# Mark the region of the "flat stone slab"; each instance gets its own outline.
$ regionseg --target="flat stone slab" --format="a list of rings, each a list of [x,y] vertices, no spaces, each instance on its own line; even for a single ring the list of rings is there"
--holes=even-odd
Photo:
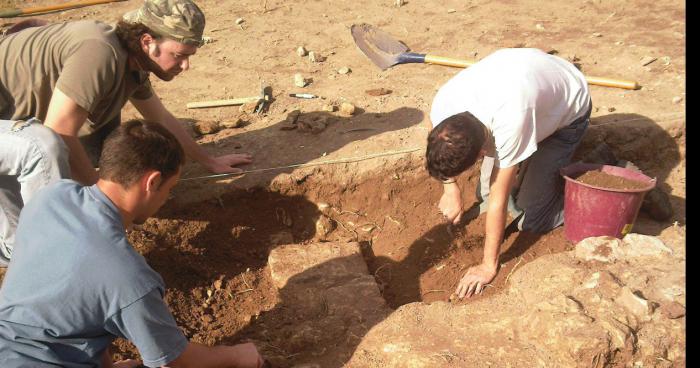
[[[359,243],[355,242],[323,242],[308,244],[290,244],[281,246],[271,251],[268,259],[271,271],[272,280],[275,286],[280,289],[284,288],[292,277],[296,276],[295,282],[299,282],[303,279],[322,277],[317,281],[328,286],[344,279],[353,278],[368,274],[368,270],[361,253]]]

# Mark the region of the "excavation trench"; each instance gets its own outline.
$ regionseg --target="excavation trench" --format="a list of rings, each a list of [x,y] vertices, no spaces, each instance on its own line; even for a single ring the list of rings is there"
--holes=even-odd
[[[308,347],[296,346],[290,335],[306,322],[303,317],[286,315],[292,313],[271,281],[268,259],[271,250],[283,244],[307,244],[311,247],[320,242],[358,242],[365,262],[388,306],[393,309],[412,302],[448,301],[460,278],[469,266],[478,264],[482,258],[483,216],[477,217],[461,226],[449,226],[443,222],[436,205],[442,192],[441,184],[428,177],[419,160],[414,159],[359,177],[345,174],[347,167],[314,168],[301,175],[290,175],[267,186],[233,190],[201,202],[184,204],[178,203],[177,196],[145,224],[129,233],[129,238],[153,268],[162,275],[167,286],[166,300],[187,337],[204,344],[233,343],[248,338],[270,342],[263,349],[278,353],[279,361],[292,362],[309,354]],[[501,269],[497,277],[482,295],[471,299],[484,298],[499,292],[513,269],[543,254],[563,251],[574,247],[563,238],[561,228],[543,236],[510,231],[502,248]],[[472,170],[461,176],[458,182],[464,193],[465,209],[475,202],[474,194],[479,172]],[[133,356],[136,350],[125,341],[117,343],[118,357]],[[342,358],[352,354],[352,346],[346,346],[332,355]],[[469,303],[466,299],[452,303]],[[347,303],[354,303],[351,295]]]

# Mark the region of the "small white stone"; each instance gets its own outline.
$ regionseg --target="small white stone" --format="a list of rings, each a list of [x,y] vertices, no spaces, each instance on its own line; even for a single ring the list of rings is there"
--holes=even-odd
[[[243,24],[241,23],[245,22],[244,18],[239,18],[235,20],[235,24],[238,25]]]
[[[395,5],[396,7],[400,7],[404,5],[405,3],[405,1],[403,0],[395,0]]]
[[[302,57],[307,55],[308,53],[304,46],[299,46],[296,51],[298,55],[298,56]]]
[[[339,74],[347,74],[351,72],[351,69],[345,66],[346,67],[341,67],[338,71]]]
[[[326,58],[315,52],[312,51],[308,53],[309,61],[314,62],[322,62],[326,60]]]
[[[296,73],[294,76],[294,82],[295,86],[303,88],[303,87],[307,86],[307,81],[300,73]]]
[[[449,9],[448,8],[447,13],[454,13],[457,11],[454,9]]]
[[[345,115],[353,115],[355,111],[355,106],[352,104],[347,102],[343,102],[340,107],[340,112]]]
[[[595,33],[594,33],[590,36],[593,38],[597,38],[602,37],[602,34],[597,32]]]
[[[678,96],[677,96],[672,99],[672,103],[677,104],[678,104],[682,101],[682,97]]]
[[[540,31],[544,31],[545,29],[545,27],[541,24],[539,23],[535,25],[535,28]]]

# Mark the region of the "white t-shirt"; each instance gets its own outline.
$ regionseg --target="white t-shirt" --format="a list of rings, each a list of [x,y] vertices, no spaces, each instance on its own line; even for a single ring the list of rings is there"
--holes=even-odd
[[[483,123],[494,137],[496,165],[500,168],[510,167],[523,161],[537,150],[537,144],[559,129],[566,126],[584,115],[590,107],[590,97],[587,83],[584,76],[574,65],[563,59],[546,53],[538,49],[516,48],[496,51],[472,66],[458,73],[439,89],[433,101],[430,118],[434,127],[451,116],[468,111]]]

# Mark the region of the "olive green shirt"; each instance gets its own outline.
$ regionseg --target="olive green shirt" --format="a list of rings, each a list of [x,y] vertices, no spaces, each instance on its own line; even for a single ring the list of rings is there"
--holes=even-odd
[[[147,73],[130,69],[127,52],[121,45],[112,26],[93,20],[80,21],[54,24],[26,29],[0,38],[0,58],[4,66],[0,69],[0,119],[15,120],[35,117],[43,121],[46,116],[53,89],[57,88],[88,112],[88,121],[80,131],[80,137],[89,134],[116,118],[129,98],[148,99],[153,95]]]

